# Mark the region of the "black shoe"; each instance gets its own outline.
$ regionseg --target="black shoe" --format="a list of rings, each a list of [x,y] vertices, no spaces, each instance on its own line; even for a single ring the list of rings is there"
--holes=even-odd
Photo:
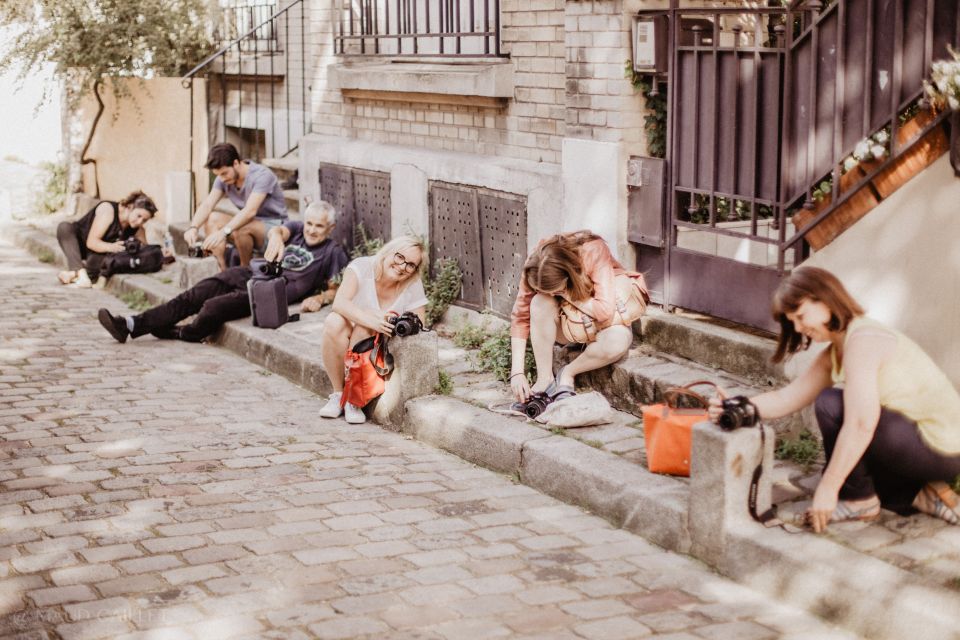
[[[161,340],[180,340],[180,327],[176,325],[175,326],[158,329],[151,332],[152,335]]]
[[[105,308],[101,308],[98,312],[98,319],[100,323],[107,331],[113,337],[120,343],[125,343],[130,333],[127,327],[126,320],[121,316],[114,316]]]

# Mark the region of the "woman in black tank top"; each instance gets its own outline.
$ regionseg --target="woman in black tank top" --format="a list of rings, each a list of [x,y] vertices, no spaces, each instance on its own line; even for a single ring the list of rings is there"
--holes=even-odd
[[[130,237],[140,234],[144,224],[156,213],[157,209],[153,201],[141,191],[135,191],[119,202],[101,201],[81,218],[73,222],[62,222],[57,229],[57,238],[67,260],[67,270],[57,275],[63,284],[74,282],[81,286],[90,286],[90,278],[84,267],[84,261],[94,255],[103,255],[124,251],[123,241]]]

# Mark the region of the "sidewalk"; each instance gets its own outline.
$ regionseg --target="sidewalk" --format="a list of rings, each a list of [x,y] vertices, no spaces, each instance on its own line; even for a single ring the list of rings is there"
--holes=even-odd
[[[904,518],[885,512],[878,522],[831,525],[828,535],[789,534],[750,523],[729,533],[723,555],[704,558],[726,575],[801,606],[871,638],[960,639],[960,529],[922,515]],[[585,507],[618,526],[640,534],[666,548],[686,553],[700,553],[691,536],[686,508],[689,491],[687,480],[649,474],[644,468],[643,430],[637,417],[621,413],[615,425],[557,433],[482,409],[491,402],[506,398],[506,388],[487,375],[471,371],[468,354],[443,341],[439,357],[454,381],[453,397],[429,397],[409,402],[406,432],[469,460],[512,475],[540,491]],[[329,391],[317,356],[322,314],[305,314],[302,321],[274,331],[257,330],[246,321],[231,322],[217,337],[218,343],[322,396]],[[775,470],[774,496],[785,516],[802,512],[817,481],[818,469],[807,471],[781,461]],[[168,272],[153,275],[115,278],[110,287],[116,291],[141,290],[154,302],[176,294]],[[27,248],[57,246],[52,238],[36,231],[6,232]]]

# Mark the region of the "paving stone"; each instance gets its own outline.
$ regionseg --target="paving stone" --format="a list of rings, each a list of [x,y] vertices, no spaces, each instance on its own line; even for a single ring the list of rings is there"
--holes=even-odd
[[[389,629],[386,624],[373,618],[360,616],[344,617],[315,623],[308,626],[309,631],[322,640],[338,640],[368,635],[382,635],[387,633]]]
[[[626,640],[648,636],[651,632],[649,628],[626,616],[618,616],[597,621],[579,625],[575,627],[576,632],[586,638],[593,640]]]

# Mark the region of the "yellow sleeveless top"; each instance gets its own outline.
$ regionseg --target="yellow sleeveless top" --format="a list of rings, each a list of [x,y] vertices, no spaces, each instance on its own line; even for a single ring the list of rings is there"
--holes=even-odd
[[[844,345],[857,330],[864,328],[877,328],[896,336],[895,354],[878,370],[878,391],[882,407],[902,414],[917,423],[922,439],[932,448],[946,455],[960,454],[960,396],[944,373],[917,344],[901,333],[863,316],[859,316],[851,321],[847,329]],[[831,347],[830,352],[832,367],[831,375],[835,385],[842,385],[845,379],[843,367],[837,361],[835,349]]]

